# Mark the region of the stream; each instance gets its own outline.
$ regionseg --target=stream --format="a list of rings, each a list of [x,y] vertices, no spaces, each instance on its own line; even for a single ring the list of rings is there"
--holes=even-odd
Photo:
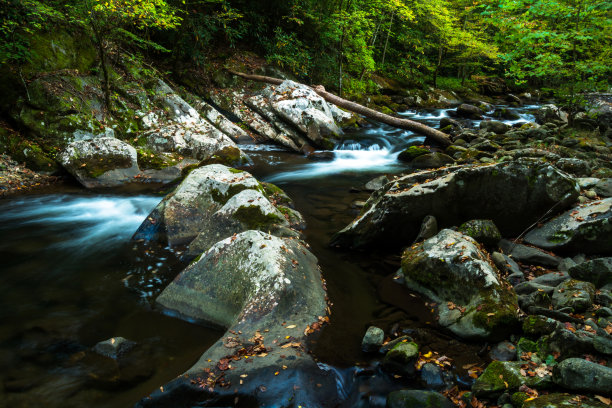
[[[164,196],[157,194],[103,194],[86,191],[76,186],[65,185],[44,193],[0,199],[0,279],[0,407],[131,407],[140,399],[186,370],[222,335],[221,331],[189,323],[163,314],[152,307],[154,298],[184,266],[170,248],[136,246],[129,239],[143,220]],[[408,171],[407,166],[398,162],[397,156],[406,146],[423,144],[423,137],[378,123],[372,123],[366,127],[348,132],[330,161],[313,161],[273,146],[241,145],[254,162],[247,170],[260,180],[274,183],[286,191],[307,221],[306,239],[320,263],[332,303],[331,324],[324,329],[313,351],[323,368],[336,371],[340,392],[347,397],[346,406],[384,406],[386,394],[395,388],[418,388],[422,385],[390,380],[377,370],[375,360],[361,352],[361,340],[368,326],[374,324],[389,332],[396,322],[421,345],[424,352],[431,350],[444,353],[454,360],[458,381],[467,381],[460,369],[463,364],[475,362],[480,345],[462,343],[434,329],[430,312],[424,302],[390,280],[389,275],[399,268],[399,255],[337,251],[327,246],[331,235],[348,224],[359,212],[359,203],[370,196],[361,189],[366,182],[379,175]],[[136,374],[101,364],[90,350],[98,342],[119,336],[136,341],[147,356],[138,363]],[[436,127],[449,110],[439,109],[426,112],[406,111],[399,115]],[[504,121],[511,124],[534,120],[528,112],[536,106],[528,106],[515,110],[522,116],[519,121]]]

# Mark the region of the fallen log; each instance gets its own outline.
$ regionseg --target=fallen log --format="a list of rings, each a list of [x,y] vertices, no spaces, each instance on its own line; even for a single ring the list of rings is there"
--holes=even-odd
[[[353,112],[397,128],[409,130],[428,137],[439,145],[446,146],[452,144],[450,138],[444,133],[421,123],[406,119],[402,119],[387,115],[351,101],[339,97],[331,93],[326,91],[322,85],[318,85],[311,87],[314,91],[328,102]],[[247,74],[231,70],[227,71],[232,74],[248,80],[273,84],[274,85],[279,85],[285,80],[266,76]]]

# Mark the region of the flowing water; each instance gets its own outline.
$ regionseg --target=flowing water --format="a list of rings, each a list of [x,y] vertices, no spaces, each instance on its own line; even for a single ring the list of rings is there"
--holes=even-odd
[[[30,195],[0,200],[0,280],[0,407],[130,407],[142,397],[187,369],[223,333],[164,315],[151,306],[154,298],[184,266],[169,248],[135,246],[130,240],[132,234],[162,197],[158,195],[97,194],[66,186],[44,195]],[[423,144],[424,138],[409,132],[374,123],[367,127],[347,133],[329,161],[310,161],[303,157],[272,146],[241,146],[255,161],[248,170],[261,180],[276,183],[290,195],[307,222],[306,238],[319,260],[333,305],[330,325],[325,328],[314,350],[322,368],[336,372],[340,392],[347,396],[347,406],[384,406],[384,396],[392,389],[420,385],[390,380],[376,369],[375,361],[360,352],[360,341],[367,327],[374,323],[387,331],[398,330],[415,337],[424,349],[445,352],[454,359],[457,366],[480,359],[475,353],[480,346],[460,343],[433,328],[430,312],[423,301],[409,294],[388,277],[399,267],[399,255],[349,253],[327,247],[331,235],[349,223],[359,211],[360,203],[370,195],[361,190],[365,182],[381,174],[392,174],[410,170],[396,159],[407,146]],[[146,377],[136,379],[120,370],[118,382],[116,366],[103,370],[88,350],[98,342],[118,336],[136,341],[148,357],[137,368]],[[407,111],[402,116],[434,126],[449,113],[446,109],[425,112]],[[526,106],[520,113],[521,119],[510,124],[533,120]]]

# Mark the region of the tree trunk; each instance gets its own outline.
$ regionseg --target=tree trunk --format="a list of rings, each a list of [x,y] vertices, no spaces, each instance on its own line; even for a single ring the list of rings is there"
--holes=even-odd
[[[99,28],[94,21],[93,15],[90,19],[90,25],[94,34],[94,41],[95,41],[101,65],[103,76],[103,89],[105,105],[109,115],[112,113],[112,108],[110,96],[110,85],[109,74],[107,69],[106,56],[102,40],[102,36]]]
[[[388,29],[384,47],[381,64],[381,68],[384,69],[385,58],[388,44],[390,34],[392,27],[395,12],[394,10],[391,16],[390,23],[390,24]]]
[[[351,101],[344,99],[326,91],[322,85],[318,85],[311,88],[328,102],[353,112],[389,125],[395,127],[412,131],[430,138],[435,142],[443,146],[447,146],[452,144],[449,138],[446,134],[421,123],[406,119],[402,119],[387,115]],[[227,71],[230,73],[240,77],[249,80],[268,83],[275,85],[280,85],[284,80],[276,78],[258,75],[246,74],[230,70]]]

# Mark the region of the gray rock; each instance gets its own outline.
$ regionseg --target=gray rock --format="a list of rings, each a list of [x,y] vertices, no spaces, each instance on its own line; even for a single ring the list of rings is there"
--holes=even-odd
[[[539,249],[520,244],[517,244],[507,240],[501,240],[499,243],[500,247],[504,252],[512,257],[515,261],[531,265],[533,264],[551,267],[557,267],[561,260],[560,258],[549,254]]]
[[[501,238],[501,234],[499,230],[492,220],[470,220],[460,225],[458,229],[460,232],[473,238],[480,243],[484,245],[491,246],[497,245]]]
[[[383,369],[391,373],[409,377],[414,375],[415,371],[415,363],[419,355],[418,345],[413,342],[400,342],[387,352],[383,360],[382,365]]]
[[[605,355],[612,355],[612,338],[607,335],[599,335],[594,337],[593,343],[593,347],[599,352]]]
[[[581,408],[605,408],[609,406],[597,400],[583,396],[572,395],[565,393],[564,394],[558,393],[552,393],[550,394],[543,394],[534,399],[528,399],[523,403],[522,408],[575,408],[577,404],[577,398],[579,398]]]
[[[586,310],[592,306],[595,293],[595,288],[592,283],[573,280],[568,280],[556,287],[553,293],[552,300],[554,308],[558,310],[568,307],[577,312],[581,312]]]
[[[583,178],[578,178],[576,179],[581,189],[586,189],[594,187],[601,181],[601,179],[592,177],[585,177]]]
[[[407,287],[438,303],[439,324],[448,329],[458,336],[464,338],[493,339],[505,336],[517,323],[516,309],[518,305],[515,297],[501,286],[501,279],[497,270],[488,260],[487,255],[478,248],[478,244],[473,239],[458,232],[444,229],[434,237],[413,246],[405,251],[402,257],[402,268],[400,273]]]
[[[593,283],[596,287],[600,287],[612,282],[612,258],[599,258],[584,262],[569,269],[569,273],[572,278]]]
[[[561,158],[556,162],[556,166],[560,169],[578,177],[585,177],[591,175],[591,168],[589,164],[584,160],[579,159],[575,158]]]
[[[606,178],[598,182],[595,186],[595,191],[599,196],[604,197],[612,197],[612,178]]]
[[[483,373],[477,378],[472,387],[472,391],[476,397],[499,395],[506,391],[511,392],[519,389],[520,386],[525,385],[531,388],[544,388],[548,386],[552,383],[552,376],[546,373],[541,377],[537,375],[532,377],[521,375],[520,370],[524,362],[511,362],[493,361],[488,365]]]
[[[165,242],[172,247],[188,246],[188,257],[198,256],[216,242],[233,234],[251,229],[259,229],[276,233],[282,236],[287,235],[286,227],[292,226],[298,228],[303,222],[300,214],[280,204],[286,204],[286,195],[276,187],[260,183],[247,172],[236,170],[219,164],[215,164],[194,169],[174,191],[157,206],[138,229],[133,238]]]
[[[247,231],[217,243],[198,260],[181,272],[156,300],[158,305],[184,318],[229,328],[223,337],[203,354],[198,362],[185,373],[141,401],[140,406],[175,405],[178,400],[186,406],[193,406],[207,400],[234,400],[234,387],[210,386],[204,382],[210,371],[216,375],[224,374],[224,381],[236,385],[240,384],[240,395],[263,406],[285,405],[319,406],[336,403],[335,375],[318,367],[312,356],[307,352],[306,333],[318,330],[326,313],[327,304],[316,259],[299,240],[283,239],[258,231]],[[228,356],[247,346],[255,348],[248,359],[227,360]],[[294,387],[273,386],[291,381]],[[270,388],[270,392],[263,392],[262,384]]]
[[[329,140],[339,137],[343,133],[336,124],[333,114],[327,102],[310,87],[291,81],[285,80],[282,84],[276,87],[268,87],[264,92],[264,97],[268,102],[272,110],[280,117],[300,130],[311,143],[315,146],[328,147]]]
[[[516,359],[517,354],[517,350],[516,346],[512,343],[508,341],[503,341],[493,346],[489,353],[491,360],[502,361],[512,361]]]
[[[454,408],[455,406],[450,400],[437,392],[417,390],[401,390],[392,392],[387,396],[386,408]]]
[[[107,340],[97,343],[93,348],[94,351],[99,354],[113,359],[117,359],[123,354],[131,350],[137,344],[134,342],[126,339],[122,337],[114,337]]]
[[[608,254],[612,249],[612,197],[577,207],[568,211],[526,234],[524,241],[547,250],[581,252],[591,254]]]
[[[456,110],[457,115],[463,117],[475,119],[479,119],[482,118],[483,113],[481,109],[473,105],[465,104],[461,104]]]
[[[419,156],[413,159],[410,163],[411,166],[418,169],[423,169],[438,168],[444,166],[449,165],[454,163],[454,159],[446,154],[440,153],[427,153]]]
[[[450,126],[455,129],[462,129],[463,127],[460,122],[451,118],[447,117],[443,117],[440,121],[439,125],[440,129],[447,128],[445,127]]]
[[[80,140],[69,143],[58,156],[58,160],[66,170],[76,178],[81,184],[87,188],[114,187],[136,181],[135,177],[140,173],[137,161],[137,153],[135,148],[124,142],[112,137],[100,137],[93,139]]]
[[[589,392],[604,395],[612,395],[612,368],[606,367],[583,359],[575,358],[569,358],[558,364],[554,369],[553,379],[555,383],[560,386],[571,390]]]
[[[370,326],[367,330],[363,338],[362,343],[362,350],[369,353],[378,351],[382,345],[384,341],[384,331],[379,328],[374,326]]]
[[[552,295],[554,288],[548,285],[539,284],[531,281],[527,281],[519,284],[514,287],[515,292],[520,295],[528,295],[534,292],[541,291],[547,294]]]
[[[370,191],[374,191],[378,190],[382,188],[390,181],[388,177],[386,175],[382,175],[382,176],[377,177],[369,181],[365,184],[365,190]]]
[[[421,380],[425,385],[429,389],[440,390],[446,387],[443,375],[444,373],[442,369],[438,366],[432,363],[427,363],[422,366],[420,374],[421,374]]]
[[[557,123],[568,123],[568,114],[556,106],[551,104],[541,106],[539,110],[535,112],[534,116],[535,116],[537,123],[542,124],[550,122]]]
[[[497,134],[503,134],[507,132],[510,128],[508,125],[502,122],[494,120],[485,120],[480,123],[480,129],[485,129],[485,130],[493,132]]]
[[[529,311],[531,307],[536,307],[548,309],[552,303],[549,294],[542,290],[538,290],[526,295],[522,295],[518,296],[518,302],[521,309],[525,311]]]
[[[332,238],[332,244],[357,248],[369,246],[398,246],[414,240],[423,218],[427,215],[434,215],[441,227],[457,225],[470,219],[492,219],[503,234],[512,235],[519,234],[555,205],[558,210],[565,208],[575,201],[578,195],[578,188],[574,180],[550,165],[541,163],[511,162],[480,166],[460,166],[437,170],[414,173],[397,179],[372,195],[368,201],[368,210]]]
[[[533,283],[552,287],[555,287],[564,282],[570,279],[570,275],[566,273],[562,272],[553,272],[538,276],[530,281]]]
[[[438,233],[438,227],[436,218],[428,215],[429,216],[424,217],[419,233],[415,239],[415,243],[420,242],[433,237]]]

